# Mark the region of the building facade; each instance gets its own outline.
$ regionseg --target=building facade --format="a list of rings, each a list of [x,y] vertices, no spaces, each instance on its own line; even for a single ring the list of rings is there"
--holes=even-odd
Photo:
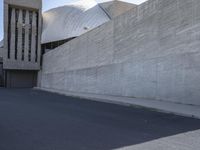
[[[1,64],[1,68],[3,63],[3,71],[1,70],[1,77],[4,81],[4,86],[9,87],[29,87],[36,86],[37,74],[40,69],[41,59],[41,47],[42,13],[42,0],[4,0],[4,41],[2,53],[3,58],[3,62]]]
[[[54,49],[74,39],[83,34],[92,30],[135,7],[135,5],[111,0],[109,3],[103,3],[99,4],[94,0],[81,0],[77,2],[49,10],[49,11],[42,13],[42,0],[4,0],[4,39],[1,43],[0,56],[0,86],[11,87],[33,87],[37,85],[38,72],[41,70],[42,58],[42,54]]]
[[[0,55],[0,84],[4,83],[5,87],[32,87],[37,85],[41,89],[65,94],[70,93],[81,94],[106,95],[152,100],[162,102],[185,105],[200,106],[200,26],[200,0],[150,0],[138,6],[114,0],[99,4],[92,0],[81,0],[75,3],[52,9],[46,12],[41,15],[41,1],[37,0],[4,0],[4,33],[4,41],[3,50],[1,44]]]

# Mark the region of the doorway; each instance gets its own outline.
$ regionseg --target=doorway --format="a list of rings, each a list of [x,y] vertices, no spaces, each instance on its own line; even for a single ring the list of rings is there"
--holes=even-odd
[[[18,70],[6,70],[6,87],[9,88],[31,88],[36,86],[37,84],[37,71],[33,71],[21,70],[22,71]]]
[[[3,77],[4,74],[3,73],[3,64],[4,63],[0,62],[0,87],[3,87],[4,83],[3,85],[4,82]]]

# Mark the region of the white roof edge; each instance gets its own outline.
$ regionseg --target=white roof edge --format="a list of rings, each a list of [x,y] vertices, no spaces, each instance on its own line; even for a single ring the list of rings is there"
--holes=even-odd
[[[84,5],[82,3],[81,5],[81,1],[83,3],[82,1],[83,1],[83,0],[78,0],[78,1],[68,3],[61,6],[58,6],[47,10],[42,13],[47,13],[52,11],[52,10],[61,8],[66,6],[67,7],[74,7],[75,8],[79,6],[80,7]],[[94,6],[99,4],[94,0],[84,0],[84,4],[85,8],[87,7],[87,9],[90,8],[94,7]],[[85,1],[89,1],[87,2],[86,3]]]
[[[96,0],[97,2],[97,3],[101,4],[99,3],[104,3],[114,1],[118,1],[126,3],[129,3],[135,5],[139,5],[149,0],[141,0],[137,2],[135,1],[134,3],[133,0]]]

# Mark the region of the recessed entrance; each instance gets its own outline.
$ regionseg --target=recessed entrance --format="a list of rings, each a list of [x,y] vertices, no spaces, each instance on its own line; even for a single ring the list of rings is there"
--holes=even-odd
[[[11,88],[31,88],[36,86],[37,80],[37,71],[27,71],[11,70],[7,70],[6,73],[6,87]]]
[[[3,82],[4,84],[3,79],[3,64],[4,63],[0,62],[0,87],[3,87]]]

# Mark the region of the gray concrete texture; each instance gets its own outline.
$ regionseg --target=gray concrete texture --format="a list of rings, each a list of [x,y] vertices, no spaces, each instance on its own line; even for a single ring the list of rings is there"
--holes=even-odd
[[[40,68],[41,46],[41,34],[42,16],[41,18],[42,1],[40,0],[33,0],[35,1],[29,0],[4,0],[4,39],[8,39],[9,34],[8,33],[9,19],[8,14],[9,16],[9,7],[13,8],[12,9],[10,20],[10,26],[11,34],[9,38],[10,40],[10,58],[8,57],[9,45],[8,40],[4,40],[3,61],[4,61],[3,65],[4,69],[8,69],[27,70],[39,70]],[[27,60],[29,59],[29,27],[30,29],[31,28],[31,33],[32,36],[30,40],[31,40],[31,50],[30,48],[31,54],[31,61]],[[29,13],[28,9],[33,11],[33,15],[32,19],[33,21],[31,27],[29,23]],[[15,8],[19,8],[19,12],[18,23],[16,24],[15,12]],[[17,58],[15,58],[16,45],[16,37],[15,39],[16,33],[16,26],[18,30],[17,39],[18,39],[17,44],[18,42],[17,49]],[[24,53],[23,51],[22,44],[23,39],[22,35],[23,31],[23,28],[25,28],[24,47]],[[26,11],[25,23],[23,23],[23,10],[27,10]],[[36,11],[38,14],[38,24],[37,26],[36,19]],[[38,31],[38,38],[36,38],[37,33],[37,29]],[[37,53],[36,50],[36,40],[37,42]],[[22,60],[22,57],[24,57],[24,60]],[[35,62],[36,58],[37,56],[37,62],[36,60]],[[38,25],[38,29],[37,28]]]
[[[143,98],[186,104],[200,105],[200,31],[200,0],[150,0],[107,23],[49,52],[44,55],[43,69],[41,73],[41,87],[46,88],[74,92],[89,93],[120,96]]]
[[[6,4],[10,4],[18,6],[29,7],[30,8],[41,9],[42,7],[42,0],[33,0],[35,1],[31,0],[4,0],[5,5]]]

